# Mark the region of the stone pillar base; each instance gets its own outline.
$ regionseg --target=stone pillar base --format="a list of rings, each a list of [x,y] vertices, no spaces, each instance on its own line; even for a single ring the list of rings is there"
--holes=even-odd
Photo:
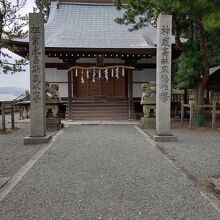
[[[49,118],[46,118],[46,126],[47,128],[62,129],[63,128],[63,124],[61,122],[61,118],[58,118],[53,117]]]
[[[177,142],[177,137],[172,135],[171,133],[171,135],[163,136],[155,135],[153,136],[153,140],[156,142]]]
[[[150,118],[142,117],[141,120],[140,124],[140,128],[144,129],[142,128],[147,129],[147,128],[150,129],[154,129],[156,126],[156,118]]]
[[[38,137],[33,137],[29,136],[24,138],[24,145],[36,144],[40,144],[47,143],[52,139],[52,135],[46,135],[48,136]]]

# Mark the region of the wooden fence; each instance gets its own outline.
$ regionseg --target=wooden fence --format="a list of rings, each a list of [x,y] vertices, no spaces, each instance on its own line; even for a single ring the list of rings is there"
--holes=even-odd
[[[11,128],[14,129],[15,129],[14,111],[15,106],[13,102],[1,102],[0,105],[0,109],[2,120],[2,132],[6,132],[6,113],[10,112],[11,116]]]
[[[211,109],[212,117],[212,128],[215,129],[216,127],[216,115],[219,114],[220,114],[220,111],[217,111],[217,108],[220,108],[220,105],[217,105],[215,100],[214,102],[213,100],[213,104],[205,105],[194,105],[193,103],[187,104],[183,104],[185,103],[181,102],[181,125],[183,125],[184,118],[185,108],[188,108],[189,110],[189,128],[192,128],[193,126],[193,120],[195,116],[195,110],[202,109]]]

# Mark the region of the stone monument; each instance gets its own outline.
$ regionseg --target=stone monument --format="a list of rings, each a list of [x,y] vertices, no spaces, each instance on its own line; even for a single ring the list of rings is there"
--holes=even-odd
[[[170,142],[171,141],[176,141],[176,137],[171,134],[171,127],[170,129],[171,120],[170,116],[171,112],[171,48],[172,20],[172,15],[164,15],[160,14],[157,20],[157,57],[156,80],[156,135],[154,136],[154,140],[159,142],[166,141]]]
[[[29,13],[29,49],[30,71],[30,98],[31,120],[31,135],[24,138],[24,144],[36,144],[47,143],[52,137],[51,135],[47,136],[46,133],[46,129],[45,106],[45,57],[44,34],[44,24],[43,15],[40,13]]]
[[[154,82],[148,82],[150,83],[146,83],[142,84],[143,93],[142,96],[141,101],[141,105],[143,105],[143,109],[144,117],[141,118],[140,127],[143,128],[155,128],[156,122],[156,116],[155,118],[156,110],[156,83]]]

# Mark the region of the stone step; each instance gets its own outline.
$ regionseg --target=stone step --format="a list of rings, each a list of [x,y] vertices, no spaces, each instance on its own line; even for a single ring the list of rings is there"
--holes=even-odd
[[[126,106],[129,104],[127,103],[72,103],[72,106],[96,106],[94,107],[101,106],[107,106],[105,107],[114,106]]]
[[[128,116],[119,116],[121,117],[113,116],[102,116],[96,117],[88,116],[89,117],[84,116],[86,117],[76,116],[71,118],[74,120],[128,120]]]
[[[74,111],[71,113],[74,115],[127,115],[128,113],[128,111],[120,112],[114,112],[112,111],[113,112],[108,111],[110,112],[104,111],[95,112],[85,111],[84,112],[82,111],[78,112]]]
[[[98,119],[102,120],[107,119],[118,119],[116,120],[124,119],[122,120],[126,119],[127,120],[129,116],[129,114],[128,113],[122,114],[123,113],[119,114],[105,114],[107,113],[103,114],[74,114],[73,112],[72,117],[72,119],[75,120],[81,120]],[[68,119],[68,114],[66,116]]]
[[[71,102],[80,103],[87,103],[85,102],[90,103],[88,102],[93,103],[98,103],[109,102],[107,103],[116,102],[122,102],[120,103],[124,102],[128,102],[128,99],[125,99],[121,100],[74,100]]]
[[[125,106],[72,106],[72,110],[106,110],[110,109],[115,110],[126,110],[130,109],[128,107],[128,105],[123,105]],[[69,107],[65,108],[68,109],[68,108]]]
[[[74,105],[73,104],[72,109],[111,109],[109,108],[114,109],[124,109],[129,107],[127,103],[126,105],[92,105],[94,106],[88,105]],[[66,109],[68,109],[68,106],[66,106]]]
[[[123,110],[122,108],[122,110],[114,109],[95,110],[91,110],[85,109],[87,110],[83,109],[85,110],[77,110],[79,109],[71,111],[76,114],[93,114],[108,113],[115,114],[124,113],[128,113],[128,109]]]
[[[100,100],[74,100],[72,103],[72,116],[73,120],[123,120],[127,120],[128,118],[129,113],[128,100],[126,99],[120,99],[104,100],[98,99]],[[69,113],[68,104],[67,106],[66,113],[66,117],[68,117]]]

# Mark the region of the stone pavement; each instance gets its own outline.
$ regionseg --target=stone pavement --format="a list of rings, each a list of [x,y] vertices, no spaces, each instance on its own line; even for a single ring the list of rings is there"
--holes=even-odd
[[[38,161],[34,165],[5,198],[0,203],[0,219],[6,220],[13,219],[31,220],[36,219],[130,219],[200,219],[220,219],[220,214],[214,206],[203,195],[200,188],[198,187],[177,169],[173,165],[163,154],[141,135],[133,125],[103,125],[69,125]]]

